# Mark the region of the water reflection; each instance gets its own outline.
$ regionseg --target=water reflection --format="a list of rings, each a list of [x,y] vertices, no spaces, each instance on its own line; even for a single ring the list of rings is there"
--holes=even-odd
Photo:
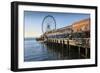
[[[83,53],[84,55],[84,48],[80,48],[82,49],[79,54],[79,48],[75,46],[69,46],[69,49],[67,45],[53,44],[41,43],[32,38],[33,39],[25,39],[24,44],[25,42],[24,47],[24,61],[28,62],[29,61],[40,61],[55,60],[62,60],[77,59],[83,59],[90,58],[90,57],[89,53],[90,54],[88,51],[88,57],[85,57],[81,54]]]

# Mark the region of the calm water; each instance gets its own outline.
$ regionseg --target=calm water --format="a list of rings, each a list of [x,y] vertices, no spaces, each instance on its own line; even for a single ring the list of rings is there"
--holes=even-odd
[[[33,38],[27,38],[26,40],[25,38],[24,45],[24,61],[28,62],[29,61],[39,61],[54,60],[62,60],[67,59],[65,60],[70,59],[82,59],[80,58],[84,59],[86,58],[80,56],[79,54],[78,47],[74,47],[70,46],[71,49],[68,49],[65,45],[65,47],[60,46],[53,44],[55,45],[49,45],[42,43],[41,43],[37,41]]]

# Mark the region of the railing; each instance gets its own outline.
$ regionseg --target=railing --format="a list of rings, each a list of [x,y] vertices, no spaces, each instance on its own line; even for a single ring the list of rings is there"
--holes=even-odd
[[[90,38],[71,38],[73,39],[65,38],[50,38],[46,41],[51,42],[52,40],[52,43],[58,43],[61,44],[59,43],[64,44],[68,44],[68,40],[70,45],[79,46],[86,48],[86,47],[89,48],[90,48]],[[56,42],[56,41],[57,41],[58,42]]]

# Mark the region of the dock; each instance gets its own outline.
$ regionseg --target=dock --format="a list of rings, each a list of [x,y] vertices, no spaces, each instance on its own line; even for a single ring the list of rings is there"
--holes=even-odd
[[[50,46],[57,46],[57,47],[62,47],[65,48],[66,47],[66,49],[71,49],[71,46],[78,47],[78,52],[79,52],[79,54],[81,54],[83,57],[86,57],[86,58],[89,57],[88,53],[90,49],[90,43],[89,42],[90,42],[90,39],[89,38],[76,38],[76,39],[74,38],[74,39],[68,39],[68,38],[60,38],[59,40],[58,38],[48,38],[45,42],[47,45],[50,45]],[[82,50],[85,50],[81,53]],[[82,54],[82,53],[84,53]]]

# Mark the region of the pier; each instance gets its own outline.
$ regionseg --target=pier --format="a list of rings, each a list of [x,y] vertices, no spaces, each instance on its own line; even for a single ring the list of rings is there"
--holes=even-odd
[[[41,34],[41,38],[38,39],[42,39],[42,40],[46,45],[60,47],[67,49],[69,49],[69,50],[75,47],[76,47],[75,50],[78,50],[78,54],[84,57],[85,58],[90,58],[90,19],[88,18],[89,19],[85,19],[74,23],[69,26],[63,27],[58,29],[52,30],[50,30],[46,32],[42,35]]]
[[[84,39],[79,38],[75,39],[76,38],[69,40],[71,39],[63,38],[58,39],[56,38],[50,38],[45,41],[45,42],[47,45],[54,46],[62,47],[67,49],[71,49],[71,47],[77,47],[78,49],[79,54],[83,53],[82,56],[87,58],[88,56],[89,58],[88,52],[90,49],[90,44],[89,46],[90,42],[89,44],[90,39],[88,38],[82,38]],[[81,40],[81,41],[80,42],[80,40]]]

